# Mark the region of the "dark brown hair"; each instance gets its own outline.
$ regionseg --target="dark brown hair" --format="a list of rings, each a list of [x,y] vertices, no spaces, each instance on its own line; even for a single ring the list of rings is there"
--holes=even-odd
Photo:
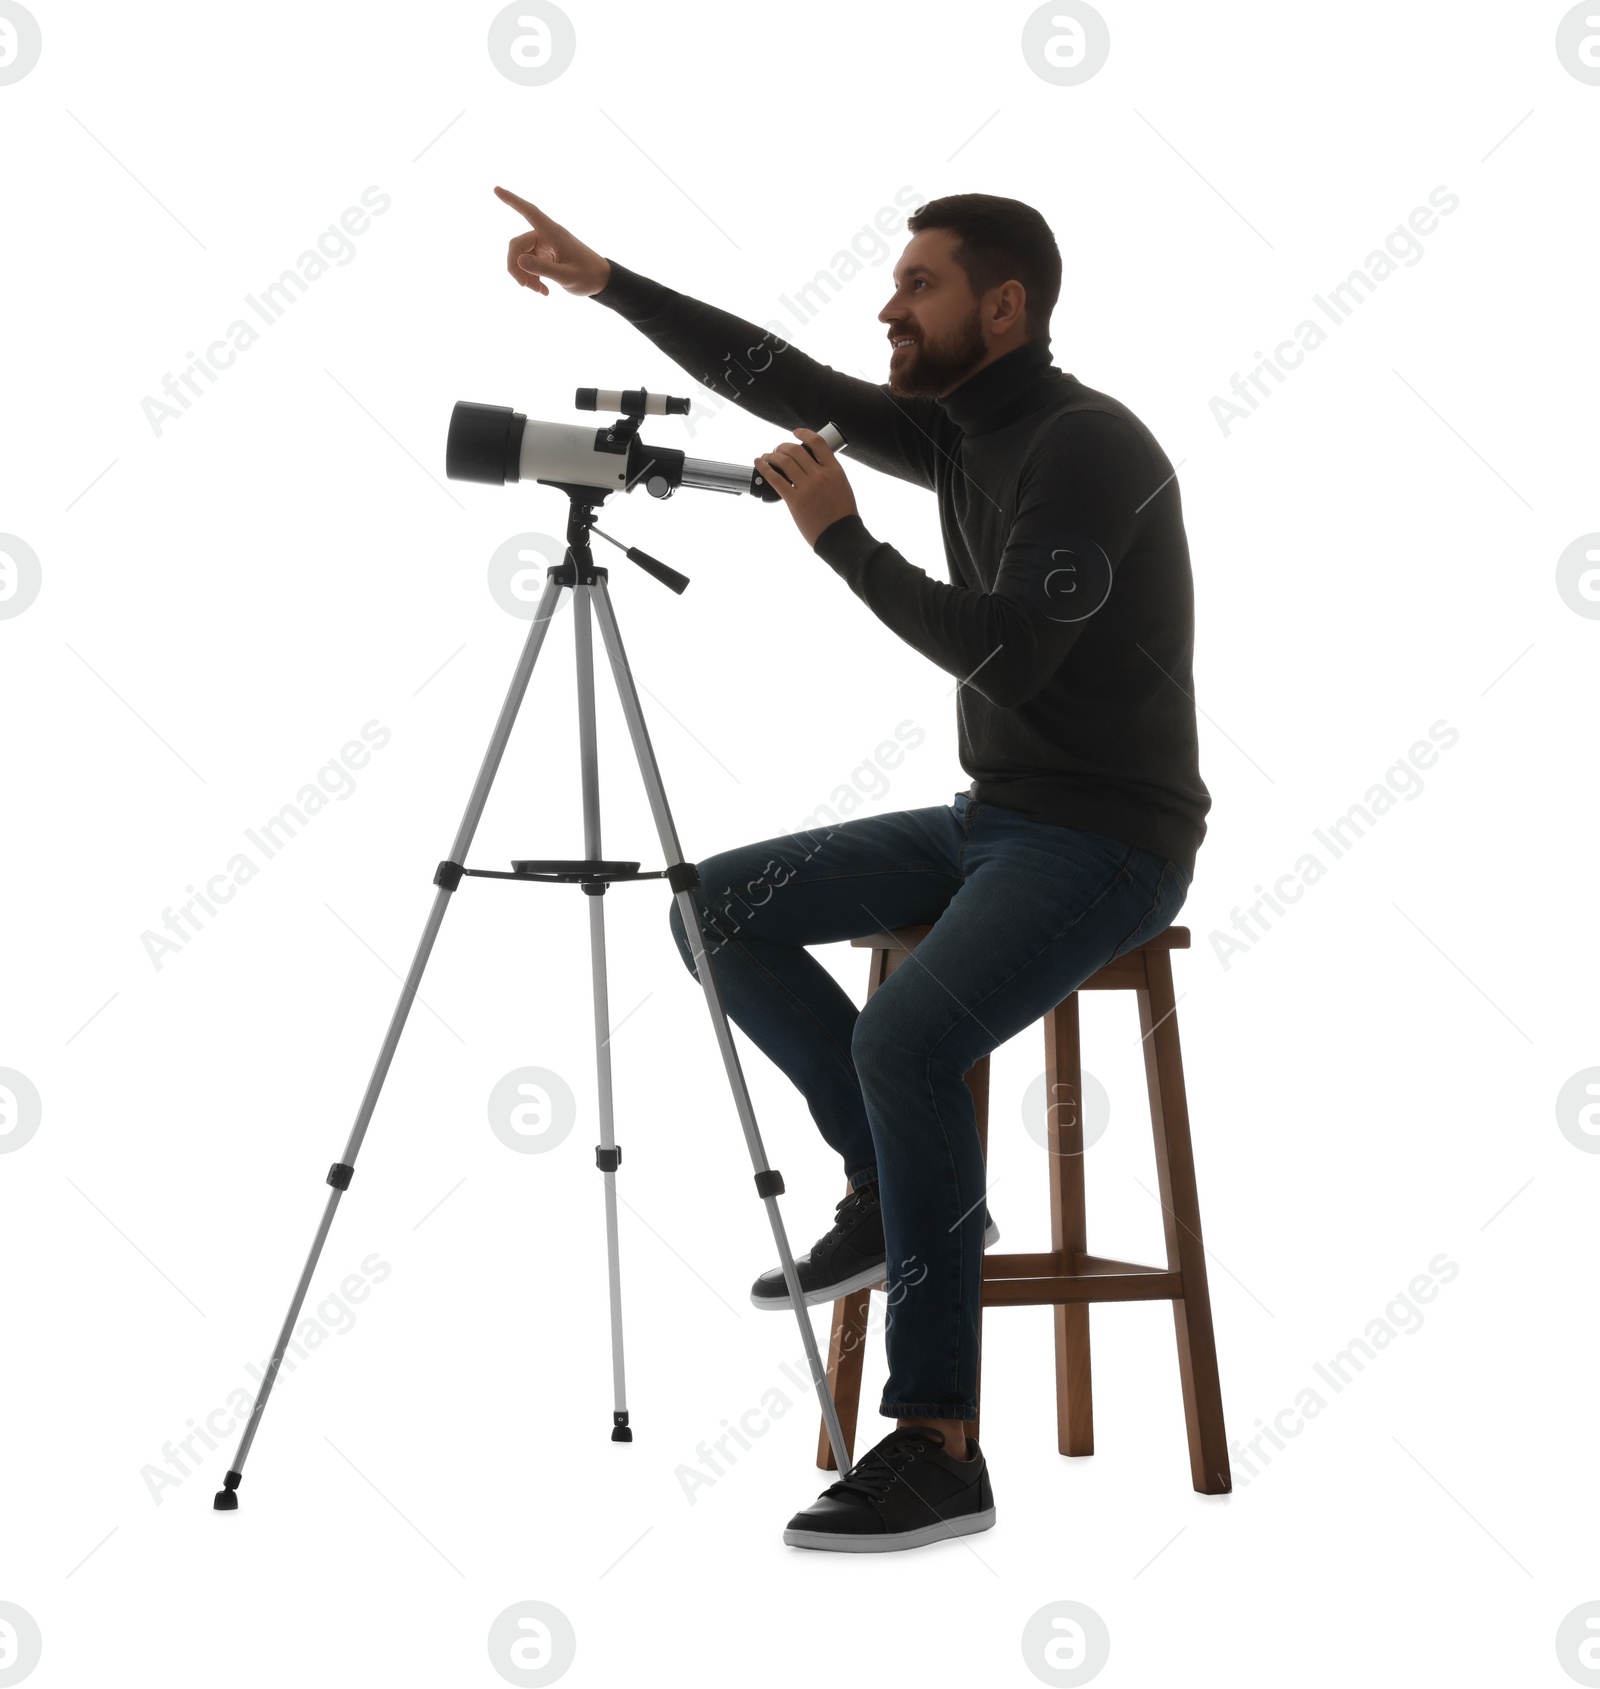
[[[965,272],[974,295],[979,296],[1009,279],[1020,282],[1026,294],[1025,322],[1029,339],[1049,339],[1049,319],[1059,296],[1063,265],[1055,238],[1040,212],[1017,200],[978,192],[939,197],[917,208],[907,219],[907,228],[914,233],[927,229],[948,229],[959,237],[952,258]]]

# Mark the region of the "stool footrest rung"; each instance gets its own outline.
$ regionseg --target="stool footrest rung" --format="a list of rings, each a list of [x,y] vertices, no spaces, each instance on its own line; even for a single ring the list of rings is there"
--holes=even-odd
[[[1076,1256],[1073,1269],[1063,1272],[1059,1253],[987,1255],[984,1260],[982,1303],[987,1306],[1177,1299],[1182,1297],[1182,1274],[1176,1270],[1120,1261],[1086,1254]]]

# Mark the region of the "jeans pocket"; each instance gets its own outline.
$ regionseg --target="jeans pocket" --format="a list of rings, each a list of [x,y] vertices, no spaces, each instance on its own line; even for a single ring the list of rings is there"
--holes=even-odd
[[[1147,942],[1170,926],[1186,899],[1190,882],[1177,864],[1165,860],[1151,902],[1138,923],[1113,952],[1111,961]]]

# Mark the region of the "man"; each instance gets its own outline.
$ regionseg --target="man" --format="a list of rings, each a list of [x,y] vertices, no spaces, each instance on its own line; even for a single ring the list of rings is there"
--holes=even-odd
[[[1193,589],[1178,488],[1169,458],[1129,408],[1054,367],[1047,329],[1062,277],[1058,247],[1039,213],[1013,200],[972,193],[937,199],[915,211],[880,320],[890,343],[888,383],[876,386],[817,363],[756,325],[689,298],[597,254],[529,203],[495,189],[532,227],[511,240],[507,268],[519,283],[547,295],[546,279],[616,310],[699,381],[796,436],[754,462],[788,508],[803,539],[898,636],[957,679],[959,758],[972,783],[952,804],[860,819],[726,851],[697,864],[705,942],[729,1015],[796,1084],[850,1181],[834,1226],[797,1265],[807,1305],[867,1284],[888,1288],[888,1376],[880,1408],[896,1428],[784,1530],[789,1545],[855,1551],[902,1549],[992,1527],[995,1513],[985,1456],[963,1427],[976,1417],[982,1252],[998,1236],[985,1207],[985,1171],[966,1074],[978,1059],[1037,1021],[1101,966],[1168,927],[1186,898],[1211,799],[1199,775],[1192,675]],[[842,430],[851,459],[936,492],[950,582],[935,581],[865,529],[841,462],[814,431],[830,420]],[[925,922],[931,933],[860,1009],[804,947]],[[776,1267],[752,1287],[757,1307],[788,1309],[787,1289]],[[675,904],[673,934],[692,972],[693,957]]]

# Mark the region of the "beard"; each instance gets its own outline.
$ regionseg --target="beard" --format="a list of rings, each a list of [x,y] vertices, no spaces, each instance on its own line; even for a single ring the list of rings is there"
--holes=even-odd
[[[892,360],[889,386],[892,394],[905,397],[937,397],[961,382],[983,358],[986,349],[981,329],[979,310],[975,307],[970,316],[951,333],[936,340],[915,339],[895,364]]]

